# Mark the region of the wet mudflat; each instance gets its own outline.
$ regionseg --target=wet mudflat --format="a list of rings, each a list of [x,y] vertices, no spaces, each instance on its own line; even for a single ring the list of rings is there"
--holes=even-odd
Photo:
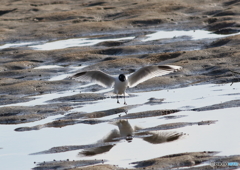
[[[240,84],[239,17],[240,5],[238,0],[203,1],[200,6],[198,1],[92,1],[27,1],[14,1],[4,0],[0,8],[1,27],[0,46],[0,137],[0,169],[34,169],[38,170],[59,169],[150,169],[213,169],[211,162],[231,162],[240,163],[239,136],[237,132],[239,125]],[[100,70],[116,76],[120,73],[129,74],[145,65],[163,65],[166,64],[178,65],[183,67],[182,71],[161,77],[154,78],[126,91],[130,94],[126,99],[128,105],[124,105],[122,97],[118,105],[115,97],[110,97],[111,89],[105,89],[95,84],[89,84],[68,79],[69,76],[79,71]],[[218,166],[219,169],[233,169],[238,167],[234,166]]]

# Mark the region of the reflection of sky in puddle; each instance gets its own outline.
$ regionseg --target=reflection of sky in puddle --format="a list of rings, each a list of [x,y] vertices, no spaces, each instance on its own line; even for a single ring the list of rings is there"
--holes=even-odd
[[[49,42],[27,42],[11,43],[0,46],[0,50],[7,48],[26,47],[24,46],[32,48],[35,50],[54,50],[67,48],[72,47],[73,47],[92,46],[102,42],[109,41],[113,41],[130,40],[136,37],[126,37],[122,38],[111,38],[113,39],[105,38],[107,39],[99,38],[101,39],[95,38],[80,38],[61,40]]]
[[[79,70],[87,66],[88,65],[82,65],[80,66],[75,66],[67,67],[68,71],[68,73],[67,74],[63,74],[56,76],[53,77],[48,80],[51,81],[62,80],[70,76],[75,72],[78,70]],[[63,68],[62,66],[54,65],[43,65],[45,66],[40,66],[33,69],[48,69],[59,68]]]
[[[135,38],[133,37],[126,37],[124,38],[106,39],[94,39],[82,38],[72,39],[62,40],[51,42],[45,43],[45,44],[30,46],[32,48],[36,50],[54,50],[67,48],[72,47],[90,46],[95,45],[102,42],[107,41],[114,41],[127,40]]]
[[[155,33],[150,34],[146,35],[147,37],[144,41],[151,41],[160,39],[173,38],[184,36],[190,36],[192,40],[196,40],[208,38],[210,39],[217,38],[221,38],[229,36],[237,35],[240,34],[240,33],[224,35],[222,34],[215,34],[208,31],[203,30],[199,30],[181,31],[176,30],[174,31],[158,31]]]
[[[54,65],[46,65],[37,67],[33,68],[35,69],[49,69],[58,68],[62,68],[62,66]]]
[[[0,50],[7,48],[12,48],[21,47],[34,44],[34,42],[20,42],[18,43],[11,43],[0,46]]]
[[[61,40],[49,42],[27,42],[17,43],[7,44],[0,46],[0,50],[3,49],[13,47],[19,47],[26,46],[32,48],[36,50],[54,50],[67,48],[72,47],[92,46],[102,42],[109,41],[113,41],[130,40],[136,38],[132,36],[128,37],[120,38],[114,38],[110,39],[106,38],[107,39],[101,38],[80,38]],[[192,40],[196,40],[208,38],[214,39],[215,38],[223,38],[229,36],[237,35],[240,34],[240,33],[224,35],[222,34],[215,34],[208,31],[202,30],[179,31],[178,30],[172,31],[165,31],[161,30],[154,33],[148,34],[146,36],[147,38],[142,40],[142,42],[163,39],[169,39],[183,36],[187,36],[191,37]]]
[[[186,152],[207,151],[221,151],[220,155],[230,155],[240,153],[239,146],[240,138],[236,135],[236,131],[239,127],[240,116],[238,114],[240,110],[239,107],[233,108],[201,112],[185,111],[186,105],[195,108],[215,104],[231,100],[240,99],[240,95],[224,95],[237,93],[240,89],[240,83],[234,83],[231,87],[230,84],[220,85],[202,85],[183,88],[157,91],[153,92],[137,93],[136,97],[126,98],[129,105],[145,103],[150,97],[165,98],[165,101],[159,105],[146,105],[131,109],[128,113],[132,113],[142,111],[162,109],[180,109],[184,110],[173,115],[187,115],[187,117],[182,117],[178,119],[159,119],[159,117],[154,117],[135,119],[130,119],[129,122],[132,127],[136,125],[144,128],[156,126],[162,124],[178,122],[195,122],[207,120],[219,120],[215,124],[203,126],[194,125],[176,129],[177,132],[181,132],[189,134],[179,140],[172,142],[160,144],[151,144],[141,139],[134,138],[131,143],[124,141],[119,143],[106,153],[90,157],[78,157],[77,155],[81,150],[60,153],[56,154],[38,155],[29,155],[29,154],[49,149],[56,146],[92,144],[106,135],[113,129],[117,129],[117,127],[108,123],[103,123],[94,125],[78,124],[61,128],[45,128],[37,131],[15,132],[15,128],[26,126],[32,126],[47,123],[60,116],[53,116],[43,120],[35,122],[17,125],[0,125],[0,133],[2,136],[0,143],[1,150],[0,157],[3,163],[0,165],[0,169],[14,169],[17,167],[22,167],[22,169],[29,169],[35,166],[33,162],[51,161],[54,159],[58,160],[102,159],[108,159],[110,164],[116,164],[120,166],[128,167],[130,162],[148,159],[176,153]],[[120,99],[121,104],[117,104],[115,98],[106,98],[108,99],[98,101],[94,104],[85,105],[81,108],[70,111],[83,111],[90,112],[109,109],[123,106],[123,98]],[[100,119],[108,119],[118,117],[117,115],[106,117]],[[48,100],[47,96],[42,95],[38,97]],[[68,90],[64,95],[73,95]],[[120,114],[125,115],[125,113]]]

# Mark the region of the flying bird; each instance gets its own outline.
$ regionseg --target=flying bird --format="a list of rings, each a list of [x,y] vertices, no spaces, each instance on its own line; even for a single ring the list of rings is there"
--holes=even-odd
[[[131,88],[143,82],[155,77],[165,75],[179,70],[183,68],[181,66],[169,65],[163,65],[161,66],[149,66],[143,67],[138,70],[130,75],[129,76],[122,74],[116,77],[112,76],[101,71],[86,71],[74,74],[74,75],[70,77],[70,78],[86,82],[93,82],[107,88],[114,88],[113,93],[117,94],[117,103],[119,103],[118,96],[119,95],[124,95],[124,103],[126,106],[125,96],[127,87]]]

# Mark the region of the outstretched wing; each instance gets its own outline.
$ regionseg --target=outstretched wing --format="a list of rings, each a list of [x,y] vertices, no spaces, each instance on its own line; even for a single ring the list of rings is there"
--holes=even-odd
[[[175,72],[183,68],[180,66],[169,65],[165,65],[163,66],[147,66],[142,68],[138,70],[134,73],[129,76],[128,79],[129,83],[129,87],[133,87],[145,81],[154,77],[165,75],[170,73]]]
[[[112,87],[115,81],[115,79],[111,76],[103,72],[99,71],[88,71],[84,72],[81,72],[76,74],[69,78],[75,79],[80,81],[89,82],[93,82],[98,84],[104,87]]]
[[[150,135],[146,137],[141,138],[144,140],[150,143],[155,144],[159,144],[161,143],[174,141],[178,139],[184,135],[185,134],[173,131],[152,131],[142,132],[138,133],[138,131],[142,129],[141,127],[135,126],[134,129],[136,133],[135,133],[136,137],[138,135],[142,136],[146,135]]]

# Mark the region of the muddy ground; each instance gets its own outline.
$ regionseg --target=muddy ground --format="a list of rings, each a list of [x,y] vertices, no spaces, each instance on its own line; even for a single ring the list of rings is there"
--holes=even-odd
[[[182,66],[183,70],[168,76],[154,78],[127,91],[131,93],[182,87],[203,83],[232,83],[240,81],[240,51],[239,47],[240,41],[240,35],[231,36],[219,39],[205,39],[193,41],[187,37],[180,37],[164,40],[149,41],[145,42],[141,41],[146,35],[158,30],[194,30],[203,29],[219,34],[230,34],[240,32],[240,2],[236,0],[153,0],[135,0],[131,1],[123,0],[94,0],[90,1],[86,0],[79,1],[71,0],[51,1],[37,0],[2,0],[0,8],[0,46],[8,43],[36,41],[49,41],[72,38],[114,38],[130,36],[135,36],[133,40],[112,41],[104,42],[93,46],[77,47],[46,51],[34,50],[28,47],[8,48],[0,50],[0,105],[12,104],[31,100],[28,96],[33,96],[69,90],[82,90],[81,94],[61,98],[50,101],[48,105],[42,105],[30,107],[24,106],[7,106],[0,109],[0,124],[19,124],[41,120],[51,115],[64,114],[74,107],[83,105],[87,102],[95,102],[106,98],[102,93],[94,94],[84,93],[90,91],[94,92],[104,89],[96,84],[85,88],[80,87],[81,83],[66,79],[55,81],[49,81],[50,78],[68,72],[70,66],[88,65],[83,70],[99,69],[110,74],[127,73],[131,73],[144,65],[163,64],[170,64]],[[135,162],[137,169],[168,168],[197,165],[207,160],[220,159],[210,152],[186,153],[158,158],[141,162]],[[105,122],[96,118],[122,113],[135,106],[121,107],[114,110],[107,110],[89,114],[83,113],[75,113],[58,120],[42,125],[31,127],[22,127],[15,130],[19,131],[38,130],[45,127],[61,127],[78,123],[85,123],[92,124]],[[82,167],[81,162],[68,162],[50,162],[46,164],[42,163],[38,164],[34,169],[46,169],[57,166],[67,169],[71,169],[73,163],[75,167]],[[179,110],[160,110],[155,113],[149,112],[125,115],[124,119],[130,119],[136,117],[161,116],[166,116]],[[193,111],[199,111],[238,106],[239,100],[202,108],[197,108]],[[98,165],[93,167],[86,167],[82,169],[117,169],[112,165]],[[33,69],[36,67],[45,65],[58,65],[63,67],[48,69]],[[239,163],[239,157],[229,157],[223,159],[233,159]],[[92,161],[91,164],[96,164],[100,161]],[[210,166],[204,166],[203,169],[209,169]],[[199,156],[203,159],[198,160]]]

